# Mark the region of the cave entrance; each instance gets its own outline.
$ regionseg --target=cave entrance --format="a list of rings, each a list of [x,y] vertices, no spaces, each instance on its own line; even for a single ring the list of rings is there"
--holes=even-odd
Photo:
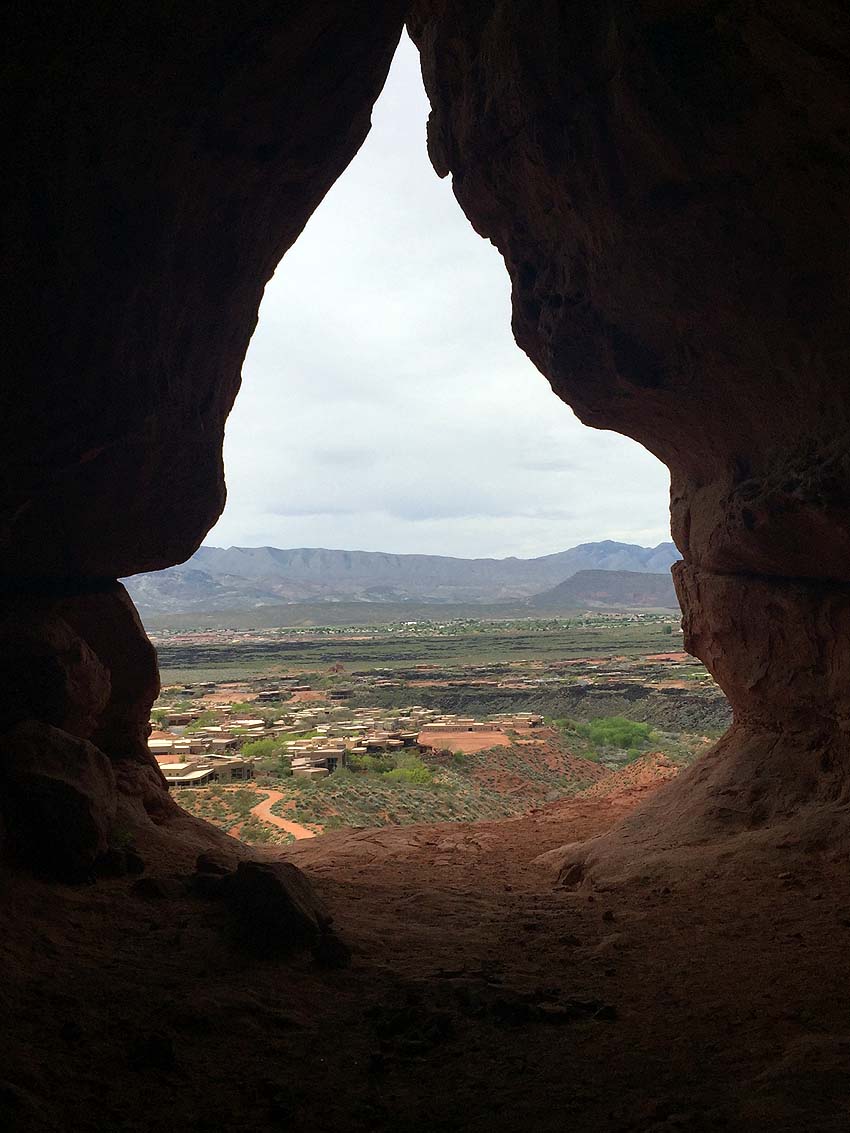
[[[587,566],[657,581],[678,555],[669,540],[666,468],[633,440],[583,426],[517,346],[511,333],[510,281],[498,251],[475,232],[427,158],[425,137],[428,108],[414,45],[403,36],[364,146],[318,208],[268,285],[244,367],[243,387],[225,430],[228,507],[190,563],[129,586],[158,645],[165,691],[154,711],[153,748],[182,805],[246,838],[282,838],[345,821],[358,822],[499,817],[495,795],[504,796],[503,814],[537,802],[594,780],[599,764],[581,757],[590,739],[547,727],[572,711],[545,686],[579,672],[561,664],[593,655],[613,674],[638,663],[638,654],[681,650],[674,611],[611,618],[604,585],[559,607],[526,603]],[[398,555],[535,560],[536,574],[502,563],[470,565],[462,579],[424,557],[399,570]],[[300,776],[334,783],[321,815],[315,792],[295,798],[277,776],[288,760]],[[649,725],[638,720],[630,738],[601,751],[607,770],[648,748]],[[632,702],[617,695],[590,716],[634,715]],[[245,781],[255,774],[275,794],[259,804]],[[600,546],[559,566],[558,553],[582,543]],[[213,751],[224,766],[211,783],[202,759]],[[620,601],[653,610],[652,594],[624,594]],[[452,783],[456,797],[430,790],[435,781]],[[200,633],[176,641],[170,632],[180,628]],[[179,616],[151,609],[157,597]],[[291,548],[340,548],[344,551],[276,551]],[[606,538],[635,546],[604,548]],[[226,763],[246,751],[246,764]]]

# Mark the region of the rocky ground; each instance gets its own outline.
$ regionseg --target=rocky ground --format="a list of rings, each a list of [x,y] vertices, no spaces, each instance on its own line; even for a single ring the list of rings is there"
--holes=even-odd
[[[167,855],[162,842],[141,847],[151,881],[123,878],[67,888],[9,875],[2,879],[0,1125],[10,1130],[429,1130],[762,1131],[845,1131],[849,1098],[850,890],[845,864],[788,850],[787,860],[758,872],[731,856],[668,878],[647,876],[615,889],[558,889],[537,855],[568,841],[602,833],[658,788],[671,769],[650,759],[595,786],[590,797],[563,801],[509,822],[338,831],[282,850],[252,848],[249,854],[293,861],[304,869],[335,916],[335,927],[352,952],[350,967],[321,966],[309,953],[282,957],[249,946],[228,903],[186,890],[192,855]]]

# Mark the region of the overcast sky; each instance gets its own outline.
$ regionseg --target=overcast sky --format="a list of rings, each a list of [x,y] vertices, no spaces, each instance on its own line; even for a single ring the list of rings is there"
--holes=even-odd
[[[439,181],[426,157],[425,126],[428,110],[415,50],[405,37],[373,115],[373,128],[360,152],[317,210],[267,288],[245,365],[243,385],[226,430],[225,460],[229,497],[225,512],[204,543],[219,546],[302,546],[475,556],[536,556],[605,537],[652,545],[669,538],[667,469],[627,438],[583,427],[515,344],[510,331],[509,280],[498,251],[475,234],[451,193],[449,180]]]

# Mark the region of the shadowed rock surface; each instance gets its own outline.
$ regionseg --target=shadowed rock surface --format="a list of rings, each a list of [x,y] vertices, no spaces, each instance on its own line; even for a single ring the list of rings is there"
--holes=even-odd
[[[850,341],[844,284],[850,204],[847,193],[850,14],[844,4],[651,2],[563,5],[519,0],[419,0],[409,16],[430,100],[429,151],[438,174],[451,174],[455,195],[475,227],[502,251],[513,283],[513,327],[518,342],[585,423],[632,435],[671,468],[673,536],[684,557],[706,570],[845,580],[850,576],[850,462],[846,362]]]
[[[17,8],[7,41],[19,64],[6,72],[7,116],[16,128],[15,161],[9,183],[7,270],[11,286],[9,382],[2,401],[4,490],[0,506],[0,574],[13,577],[111,578],[180,563],[192,553],[222,510],[225,494],[221,452],[224,423],[240,384],[240,370],[265,284],[319,202],[362,144],[402,26],[403,0],[380,0],[365,7],[327,0],[280,5],[269,0],[237,0],[222,10],[177,6],[160,0],[118,13],[112,4],[92,0],[70,9]]]
[[[3,486],[0,495],[0,629],[15,707],[4,723],[32,717],[92,740],[116,763],[119,792],[136,820],[173,818],[176,810],[147,747],[149,711],[159,687],[154,651],[117,576],[173,565],[191,555],[221,511],[225,497],[221,454],[224,423],[240,383],[240,370],[265,284],[323,196],[360,147],[401,30],[404,4],[397,0],[361,7],[332,2],[280,5],[239,1],[221,13],[157,3],[118,13],[111,4],[93,2],[46,15],[40,6],[16,9],[7,40],[16,61],[5,73],[8,116],[16,131],[14,167],[8,182],[6,277],[10,282],[9,382],[1,401]],[[35,617],[55,656],[19,646],[19,623]],[[102,670],[104,688],[95,697],[92,673]],[[77,689],[76,670],[89,674],[87,690]]]
[[[90,875],[96,859],[107,850],[110,831],[117,809],[115,774],[108,758],[92,744],[49,725],[29,720],[3,734],[0,744],[0,793],[4,823],[18,860],[45,876],[70,881],[84,880]]]

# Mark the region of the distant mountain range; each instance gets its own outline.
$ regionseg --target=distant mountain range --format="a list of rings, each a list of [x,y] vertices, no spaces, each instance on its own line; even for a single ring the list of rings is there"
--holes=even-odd
[[[142,615],[252,609],[272,605],[311,602],[425,603],[429,604],[523,602],[533,599],[535,608],[572,601],[574,606],[625,604],[625,595],[664,597],[664,602],[635,601],[629,605],[676,606],[668,569],[679,556],[673,542],[647,548],[608,540],[580,545],[565,551],[532,559],[466,559],[428,555],[396,555],[387,553],[303,548],[285,550],[276,548],[201,547],[185,564],[162,571],[137,575],[124,581]],[[591,577],[562,590],[581,571],[595,575],[616,572],[618,579]],[[638,584],[631,580],[638,575],[657,576],[661,579]]]
[[[587,570],[580,571],[555,587],[538,594],[528,600],[529,606],[539,610],[609,608],[635,609],[646,608],[677,608],[678,602],[670,572],[660,573],[646,573],[630,571]]]

